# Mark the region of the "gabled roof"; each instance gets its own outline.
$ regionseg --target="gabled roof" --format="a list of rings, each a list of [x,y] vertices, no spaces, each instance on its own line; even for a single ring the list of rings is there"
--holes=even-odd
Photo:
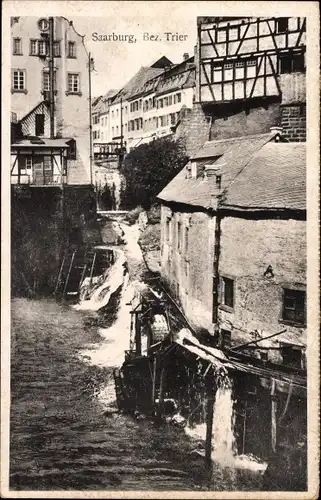
[[[220,204],[221,208],[237,209],[235,210],[271,209],[306,210],[306,147],[304,143],[295,143],[269,142],[262,147],[250,160],[242,171],[229,186]]]
[[[163,56],[151,65],[151,68],[160,68],[165,69],[163,68],[171,66],[174,64],[165,56]]]
[[[186,166],[182,170],[161,192],[157,197],[163,201],[180,203],[214,210],[217,209],[220,194],[226,189],[242,170],[256,152],[260,150],[264,145],[274,139],[277,133],[273,132],[274,133],[260,134],[216,141],[208,141],[203,146]],[[205,160],[211,160],[214,166],[220,168],[221,182],[221,186],[219,190],[214,177],[210,177],[206,180],[202,177],[192,179],[189,175],[189,170],[193,161],[202,162]]]

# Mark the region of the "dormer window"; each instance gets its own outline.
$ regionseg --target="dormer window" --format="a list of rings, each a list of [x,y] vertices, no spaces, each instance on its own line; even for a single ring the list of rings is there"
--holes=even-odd
[[[222,178],[221,174],[216,174],[216,185],[220,191],[221,188],[221,184]]]

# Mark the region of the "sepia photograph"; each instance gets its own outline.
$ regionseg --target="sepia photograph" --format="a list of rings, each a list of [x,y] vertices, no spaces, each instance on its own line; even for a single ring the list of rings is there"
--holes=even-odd
[[[2,334],[3,365],[2,372],[2,463],[1,488],[3,498],[51,497],[88,498],[183,498],[246,498],[317,498],[318,494],[319,413],[318,304],[318,158],[319,13],[317,2],[226,2],[225,11],[220,2],[26,2],[6,1],[5,5],[3,49],[6,81],[3,86],[3,123],[8,143],[2,176],[8,187],[4,193],[8,234],[1,233],[9,254],[2,272],[7,285]]]

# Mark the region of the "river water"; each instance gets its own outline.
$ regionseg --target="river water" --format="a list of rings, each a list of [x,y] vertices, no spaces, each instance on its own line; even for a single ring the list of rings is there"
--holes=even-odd
[[[157,425],[149,420],[138,420],[117,412],[112,369],[121,366],[124,359],[124,350],[129,348],[130,336],[130,310],[142,283],[144,265],[137,241],[139,233],[138,226],[124,226],[126,245],[121,249],[115,248],[116,261],[106,281],[86,300],[75,306],[58,303],[51,299],[33,300],[14,298],[12,304],[11,407],[10,488],[17,490],[172,490],[177,491],[255,489],[258,481],[244,481],[244,475],[240,483],[235,475],[218,468],[214,474],[206,469],[202,459],[193,459],[195,444],[182,428],[167,424]]]

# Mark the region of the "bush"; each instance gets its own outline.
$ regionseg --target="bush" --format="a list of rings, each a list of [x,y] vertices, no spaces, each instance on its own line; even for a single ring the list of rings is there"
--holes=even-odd
[[[124,162],[121,168],[121,172],[125,178],[125,184],[122,191],[122,208],[131,209],[140,206],[147,210],[157,201],[157,196],[160,192],[184,166],[188,160],[186,153],[184,142],[181,140],[176,140],[167,137],[154,140],[148,144],[144,144],[134,149],[125,157]]]
[[[140,213],[141,213],[145,210],[140,206],[139,206],[134,209],[130,211],[124,216],[124,220],[130,224],[131,225],[135,224],[137,221],[139,217]]]
[[[160,205],[153,205],[149,211],[147,213],[148,223],[153,225],[156,224],[160,223],[161,219],[161,209]]]

